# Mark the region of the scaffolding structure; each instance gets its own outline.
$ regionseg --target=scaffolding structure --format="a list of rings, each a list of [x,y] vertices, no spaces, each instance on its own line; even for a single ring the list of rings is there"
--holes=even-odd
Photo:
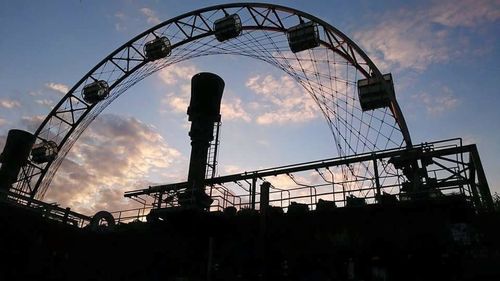
[[[416,145],[411,149],[394,149],[285,166],[206,179],[206,191],[213,200],[210,211],[221,211],[228,207],[234,207],[238,210],[245,209],[259,209],[260,183],[267,181],[271,183],[269,202],[271,206],[287,209],[293,202],[307,205],[309,210],[316,210],[318,206],[327,202],[334,207],[352,207],[368,204],[385,204],[409,201],[438,200],[453,197],[460,197],[472,204],[477,211],[491,210],[493,204],[492,199],[476,145],[463,145],[460,138]],[[146,207],[154,209],[178,208],[177,195],[187,187],[187,182],[176,183],[149,187],[145,189],[126,192],[124,196],[138,201]],[[395,160],[403,158],[410,162],[418,161],[418,179],[409,178],[402,169],[395,169]],[[354,172],[360,164],[370,168],[366,175],[347,178],[340,172],[345,167]],[[418,180],[418,188],[409,190],[409,185],[414,183]],[[146,202],[152,202],[148,207]]]

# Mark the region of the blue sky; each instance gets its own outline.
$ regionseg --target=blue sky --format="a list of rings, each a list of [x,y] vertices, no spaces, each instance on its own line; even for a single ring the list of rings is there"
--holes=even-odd
[[[84,134],[63,164],[47,198],[86,212],[124,207],[127,203],[121,199],[123,191],[143,187],[150,183],[171,182],[185,179],[190,149],[189,145],[187,116],[184,108],[190,77],[201,70],[219,74],[227,82],[224,99],[220,174],[236,172],[337,156],[331,136],[323,117],[310,106],[310,98],[304,95],[304,104],[298,107],[288,107],[282,103],[274,103],[265,95],[262,82],[267,78],[276,85],[286,84],[282,73],[271,66],[251,59],[224,57],[191,60],[151,76],[129,90],[106,109]],[[496,1],[457,0],[453,1],[284,1],[272,2],[305,11],[328,22],[354,40],[375,62],[382,72],[392,72],[396,87],[396,93],[415,143],[458,137],[478,145],[491,189],[500,192],[500,109],[498,79],[500,72],[500,3]],[[224,1],[0,1],[0,8],[0,123],[0,135],[5,136],[10,128],[36,129],[36,124],[64,94],[89,70],[112,51],[139,33],[167,19],[198,8],[228,2]],[[291,100],[301,93],[290,88],[283,100]],[[264,109],[257,104],[267,104]]]

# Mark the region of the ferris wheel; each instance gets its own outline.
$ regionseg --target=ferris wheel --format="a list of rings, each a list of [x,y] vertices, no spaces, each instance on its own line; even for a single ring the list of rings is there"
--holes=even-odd
[[[12,191],[41,200],[50,186],[51,181],[66,155],[82,133],[101,112],[118,97],[141,80],[160,70],[194,58],[213,55],[238,55],[260,60],[278,68],[295,80],[314,101],[324,117],[333,137],[333,143],[340,157],[393,148],[408,147],[412,145],[409,132],[395,96],[391,74],[383,75],[365,53],[348,37],[325,21],[304,12],[278,5],[259,3],[236,3],[209,7],[189,12],[163,22],[145,31],[124,44],[107,56],[79,80],[54,107],[34,133],[36,140],[26,165],[22,168]],[[370,172],[368,167],[347,167],[343,172],[347,175],[356,176]]]

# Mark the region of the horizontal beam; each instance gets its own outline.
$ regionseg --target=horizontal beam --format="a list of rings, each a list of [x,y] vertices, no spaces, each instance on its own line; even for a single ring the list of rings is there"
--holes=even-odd
[[[316,162],[279,167],[265,170],[262,170],[230,175],[205,180],[207,185],[224,183],[238,181],[247,179],[267,177],[304,171],[330,167],[335,166],[348,165],[353,163],[369,161],[375,159],[377,160],[391,157],[401,155],[401,153],[408,150],[398,150],[394,151],[390,151],[378,153],[372,153],[362,154],[357,156],[323,160]],[[427,157],[434,157],[453,154],[457,154],[471,151],[473,145],[468,145],[466,146],[449,148],[445,149],[417,153],[416,158]]]
[[[206,185],[221,184],[239,181],[293,173],[310,170],[313,170],[362,162],[383,159],[401,155],[405,152],[410,151],[416,151],[415,158],[430,157],[436,157],[463,153],[473,151],[475,145],[466,145],[457,147],[445,148],[440,148],[430,151],[426,151],[418,150],[421,146],[410,149],[404,149],[388,150],[379,152],[362,154],[353,156],[334,158],[279,167],[223,176],[204,180]],[[125,197],[132,197],[160,192],[169,192],[182,189],[187,187],[187,182],[153,186],[146,189],[126,192]]]

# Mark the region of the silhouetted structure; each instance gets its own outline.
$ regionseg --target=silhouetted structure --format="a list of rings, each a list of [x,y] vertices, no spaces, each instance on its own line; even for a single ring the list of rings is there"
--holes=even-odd
[[[191,12],[169,20],[139,35],[108,56],[71,89],[45,119],[34,134],[11,129],[1,158],[0,179],[0,254],[4,257],[0,267],[0,280],[277,280],[500,280],[499,213],[493,212],[493,202],[476,145],[462,145],[461,138],[414,145],[395,96],[391,74],[382,75],[373,63],[350,39],[328,24],[306,13],[277,5],[253,3],[220,5]],[[345,78],[335,67],[335,78],[356,86],[360,109],[348,102],[358,99],[354,95],[325,87],[333,78],[318,74],[318,65],[307,71],[298,59],[302,74],[293,75],[300,83],[307,72],[314,71],[316,81],[302,85],[311,93],[327,118],[339,150],[340,157],[222,176],[215,176],[221,101],[225,82],[213,73],[198,73],[192,79],[191,100],[187,112],[192,123],[189,134],[192,147],[187,181],[126,192],[125,196],[144,204],[136,213],[99,211],[92,218],[41,200],[55,171],[76,138],[95,115],[107,99],[141,79],[143,74],[130,75],[147,64],[160,69],[163,58],[173,57],[185,59],[207,54],[198,51],[217,43],[213,40],[196,45],[196,40],[213,37],[226,48],[215,48],[215,53],[242,52],[233,42],[257,30],[273,32],[273,36],[260,36],[280,52],[284,49],[302,55],[323,47],[332,54],[334,68],[336,56],[345,60]],[[340,109],[336,99],[345,98],[344,111],[358,109],[359,113],[370,118],[369,125],[359,119],[359,132],[367,130],[366,136],[359,133],[355,150],[349,150],[339,139],[347,140],[338,127],[340,123],[330,115]],[[402,135],[401,144],[393,148],[377,146],[378,137],[391,141],[394,129]],[[268,61],[290,74],[296,74],[293,65],[281,57]],[[242,55],[267,60],[262,54],[262,45],[244,43],[251,51]],[[294,186],[274,186],[269,179],[278,176],[287,178]],[[188,43],[197,47],[188,54],[179,55],[177,48]],[[304,182],[300,174],[313,174],[316,181]],[[54,136],[52,125],[67,135]],[[352,71],[364,78],[352,82]],[[380,133],[382,126],[389,127],[389,136]],[[385,123],[389,111],[395,124]],[[321,60],[305,60],[313,63],[330,61],[328,57]],[[169,27],[177,28],[174,36],[167,31]],[[380,119],[374,112],[384,109]],[[101,77],[104,72],[114,78]],[[82,98],[74,95],[78,89]],[[372,119],[381,121],[374,126]],[[368,139],[375,134],[374,143]]]
[[[187,112],[192,123],[190,132],[192,151],[191,152],[188,176],[188,187],[180,200],[180,205],[186,205],[201,209],[205,209],[209,208],[212,202],[210,198],[205,192],[205,180],[210,142],[214,140],[214,125],[220,121],[220,108],[222,96],[224,88],[224,81],[216,75],[211,73],[199,73],[192,77],[191,92],[191,100]]]
[[[224,85],[222,78],[210,73],[199,73],[192,78],[192,96],[188,111],[191,128],[192,149],[187,182],[156,186],[126,193],[127,197],[138,199],[148,195],[155,200],[144,223],[145,208],[135,221],[103,211],[90,218],[40,201],[7,191],[12,176],[29,156],[34,142],[31,134],[21,131],[11,131],[2,158],[2,187],[4,198],[0,204],[0,241],[8,241],[1,249],[9,258],[0,268],[2,280],[31,279],[66,280],[368,280],[473,280],[500,277],[500,271],[491,264],[499,261],[498,226],[500,215],[490,212],[493,204],[476,147],[472,145],[449,146],[457,140],[416,145],[411,148],[398,149],[324,160],[219,177],[207,177],[208,148],[214,139],[214,130],[220,121],[220,106]],[[372,163],[371,186],[366,188],[365,196],[345,189],[353,180],[335,180],[333,169],[346,166],[352,167],[364,162]],[[263,178],[279,175],[287,175],[299,187],[286,189],[274,186]],[[302,172],[316,172],[327,184],[303,184],[293,175]],[[235,194],[224,187],[233,182],[247,193]],[[397,168],[397,174],[389,174],[384,166],[389,163]],[[398,194],[388,193],[395,185],[401,188]],[[331,179],[327,178],[322,171],[331,171]],[[45,153],[32,152],[31,157],[37,157]],[[357,179],[361,184],[368,179]]]
[[[0,170],[0,190],[6,192],[11,188],[13,183],[17,180],[18,175],[22,167],[27,163],[29,154],[34,143],[34,136],[28,132],[20,130],[10,130],[8,134],[2,154],[0,156],[0,163],[2,163]]]

